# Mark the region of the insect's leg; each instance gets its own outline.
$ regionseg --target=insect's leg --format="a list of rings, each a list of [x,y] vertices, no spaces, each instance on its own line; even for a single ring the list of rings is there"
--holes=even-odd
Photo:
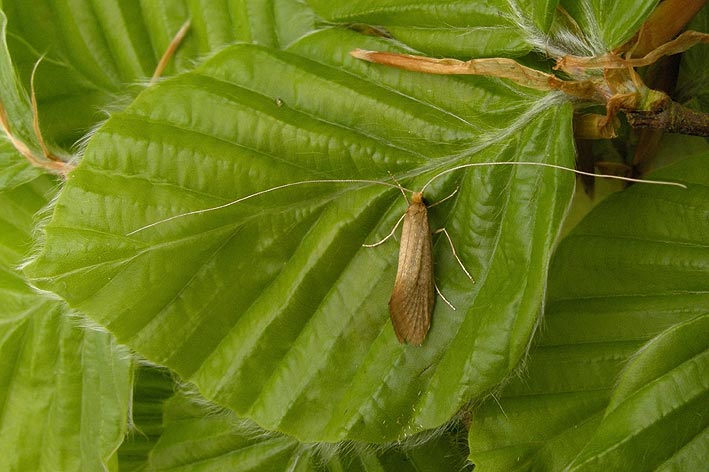
[[[434,286],[437,293],[446,304],[454,311],[457,309],[447,300],[438,287],[434,282]]]
[[[453,254],[463,271],[470,280],[474,283],[476,282],[464,265],[458,255],[456,251],[455,247],[449,234],[445,228],[442,228],[435,231],[434,234],[443,233],[446,237],[450,245]]]
[[[391,231],[386,237],[379,241],[375,243],[371,244],[363,244],[362,247],[375,247],[380,245],[387,241],[387,240],[393,236],[396,230],[401,223],[406,214],[404,213],[399,219]],[[403,188],[394,176],[389,172],[390,177],[392,178],[401,192],[407,203],[410,203]]]
[[[459,188],[460,187],[456,187],[456,188],[450,195],[439,201],[429,205],[427,205],[427,208],[431,208],[445,202],[446,201],[451,198],[458,192]]]
[[[375,243],[371,244],[364,244],[361,246],[366,247],[374,247],[378,246],[382,244],[386,241],[393,236],[396,230],[401,223],[406,214],[404,213],[399,219],[391,231],[386,237],[379,241]]]

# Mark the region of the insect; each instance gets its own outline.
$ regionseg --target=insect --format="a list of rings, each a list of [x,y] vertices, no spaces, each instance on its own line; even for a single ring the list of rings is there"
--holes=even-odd
[[[443,233],[447,238],[454,256],[467,277],[474,283],[474,280],[458,256],[450,236],[444,227],[431,233],[428,217],[428,208],[438,205],[453,197],[458,190],[457,188],[451,195],[429,206],[424,200],[422,192],[412,192],[411,200],[405,214],[401,217],[392,230],[385,238],[375,244],[364,244],[363,247],[374,247],[383,243],[393,235],[399,225],[403,221],[397,272],[393,290],[389,303],[389,310],[393,328],[399,342],[419,345],[423,343],[430,327],[436,292],[451,309],[456,309],[437,288],[433,273],[432,234]],[[406,200],[406,195],[403,188],[397,183]]]
[[[425,189],[436,179],[446,174],[465,168],[483,166],[506,165],[539,166],[567,171],[579,174],[627,181],[676,186],[686,188],[683,184],[673,182],[653,181],[617,176],[590,173],[558,165],[538,162],[510,161],[461,164],[442,171],[434,176],[418,191],[407,190],[413,195],[405,214],[401,217],[392,230],[383,240],[373,244],[364,244],[365,248],[378,246],[390,238],[403,221],[397,273],[389,305],[389,310],[394,331],[399,342],[420,345],[424,342],[430,327],[436,292],[451,308],[455,309],[437,288],[434,280],[433,267],[432,235],[428,219],[428,209],[452,197],[455,193],[434,204],[427,206],[423,196]],[[399,189],[406,196],[404,188],[384,181],[359,179],[320,179],[314,180],[292,182],[256,192],[218,206],[182,213],[144,226],[127,233],[128,236],[179,218],[220,210],[267,193],[290,187],[309,184],[340,183],[356,183],[381,185]],[[469,279],[474,281],[457,254],[449,233],[443,228],[435,232],[443,233],[448,239],[454,256]]]
[[[432,239],[428,219],[428,211],[421,192],[414,192],[404,217],[396,278],[389,304],[389,308],[392,324],[399,342],[405,342],[416,345],[422,344],[429,329],[435,298],[435,285],[433,273]]]

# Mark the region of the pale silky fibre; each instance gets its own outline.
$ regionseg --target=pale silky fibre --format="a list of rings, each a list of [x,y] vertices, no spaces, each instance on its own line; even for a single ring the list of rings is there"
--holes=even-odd
[[[435,297],[432,254],[432,237],[429,226],[426,206],[421,192],[415,192],[404,217],[396,279],[392,295],[389,302],[391,320],[399,342],[405,342],[415,345],[422,345],[430,326]]]

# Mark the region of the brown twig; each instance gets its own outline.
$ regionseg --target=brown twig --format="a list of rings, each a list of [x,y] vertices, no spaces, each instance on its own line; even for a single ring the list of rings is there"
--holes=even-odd
[[[671,100],[668,96],[664,101],[652,110],[626,110],[625,113],[630,125],[639,128],[650,128],[661,129],[673,133],[677,133],[709,137],[709,114],[697,112]]]

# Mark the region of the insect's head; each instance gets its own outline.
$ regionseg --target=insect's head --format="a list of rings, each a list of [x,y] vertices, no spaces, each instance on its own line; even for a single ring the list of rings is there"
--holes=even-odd
[[[425,204],[425,203],[422,192],[413,192],[411,196],[411,204]]]

